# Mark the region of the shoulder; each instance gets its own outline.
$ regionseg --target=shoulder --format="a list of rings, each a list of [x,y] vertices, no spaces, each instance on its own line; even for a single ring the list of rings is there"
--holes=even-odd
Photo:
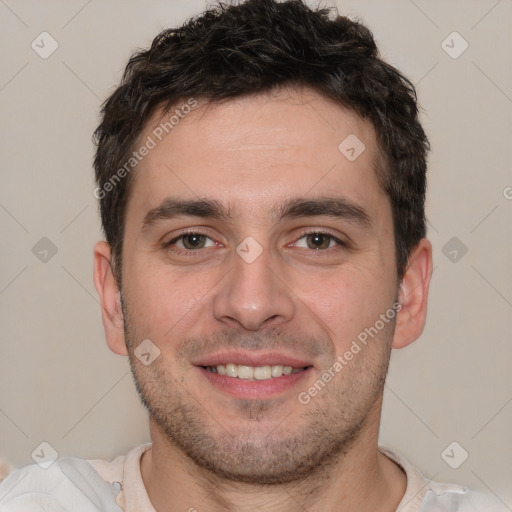
[[[430,488],[426,494],[421,508],[419,512],[449,512],[453,511],[462,512],[506,512],[510,510],[492,497],[478,491],[471,490],[466,487],[447,484],[440,484],[432,482]]]
[[[121,508],[116,504],[115,497],[118,490],[110,484],[104,481],[93,467],[87,460],[70,457],[63,457],[58,459],[50,466],[45,469],[36,464],[25,466],[11,473],[0,485],[0,512],[7,512],[65,512],[76,510],[83,512],[106,510],[110,512],[122,512]]]
[[[395,451],[379,446],[379,451],[399,465],[407,475],[407,486],[405,494],[397,510],[403,512],[511,512],[498,499],[480,492],[472,490],[465,486],[456,484],[436,482],[426,479],[416,467],[409,463],[405,457]]]

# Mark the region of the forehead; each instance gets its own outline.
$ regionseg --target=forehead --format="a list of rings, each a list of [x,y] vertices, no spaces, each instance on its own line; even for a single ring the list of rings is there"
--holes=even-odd
[[[189,100],[176,103],[170,111],[155,113],[147,124],[139,140],[139,145],[151,140],[152,148],[135,169],[128,209],[149,209],[169,195],[180,195],[188,198],[213,197],[224,202],[236,213],[265,211],[282,196],[302,197],[331,194],[336,191],[357,201],[368,203],[369,209],[378,208],[380,201],[387,201],[379,185],[378,172],[379,153],[373,126],[354,113],[311,90],[286,90],[238,98],[220,103],[197,102],[193,109]]]

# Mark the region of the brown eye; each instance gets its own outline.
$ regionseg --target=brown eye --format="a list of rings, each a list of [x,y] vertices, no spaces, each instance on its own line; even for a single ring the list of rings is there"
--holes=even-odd
[[[184,248],[188,250],[203,248],[205,244],[207,236],[199,234],[188,234],[181,237]]]
[[[303,233],[294,245],[301,248],[306,249],[320,250],[325,251],[329,249],[334,249],[337,245],[339,249],[347,246],[344,242],[328,232],[313,231]]]
[[[215,242],[208,236],[204,234],[190,232],[192,233],[185,233],[175,238],[168,242],[165,246],[171,249],[176,249],[179,251],[193,251],[202,249],[216,245]]]
[[[333,238],[332,236],[321,233],[314,233],[312,234],[306,235],[306,239],[308,248],[313,249],[326,249],[330,247],[330,244]]]

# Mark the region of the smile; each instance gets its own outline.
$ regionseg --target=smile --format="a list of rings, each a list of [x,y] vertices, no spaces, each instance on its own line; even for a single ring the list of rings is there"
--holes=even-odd
[[[301,372],[307,369],[307,367],[303,367],[295,368],[291,366],[280,365],[248,366],[230,363],[225,365],[209,366],[204,366],[203,368],[212,373],[218,373],[219,375],[246,380],[265,380],[282,377],[283,376]]]

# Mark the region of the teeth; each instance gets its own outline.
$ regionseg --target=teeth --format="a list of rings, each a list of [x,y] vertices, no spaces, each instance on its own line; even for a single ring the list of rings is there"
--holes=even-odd
[[[250,380],[254,378],[254,368],[248,366],[238,365],[238,378],[243,379]]]
[[[254,378],[257,380],[263,380],[270,379],[272,375],[272,371],[270,366],[265,366],[261,367],[258,367],[254,368]]]
[[[236,378],[238,375],[237,365],[231,364],[229,364],[225,366],[226,370],[225,374],[228,376]],[[218,370],[218,365],[217,367],[217,372]]]
[[[283,375],[283,366],[281,365],[276,365],[271,367],[271,373],[272,377],[279,377]]]
[[[275,365],[271,366],[269,365],[257,367],[253,367],[242,365],[229,364],[225,365],[218,365],[215,367],[206,367],[207,370],[222,375],[245,380],[267,380],[273,378],[277,378],[282,376],[300,372],[304,370],[304,368],[294,368],[291,366]]]

